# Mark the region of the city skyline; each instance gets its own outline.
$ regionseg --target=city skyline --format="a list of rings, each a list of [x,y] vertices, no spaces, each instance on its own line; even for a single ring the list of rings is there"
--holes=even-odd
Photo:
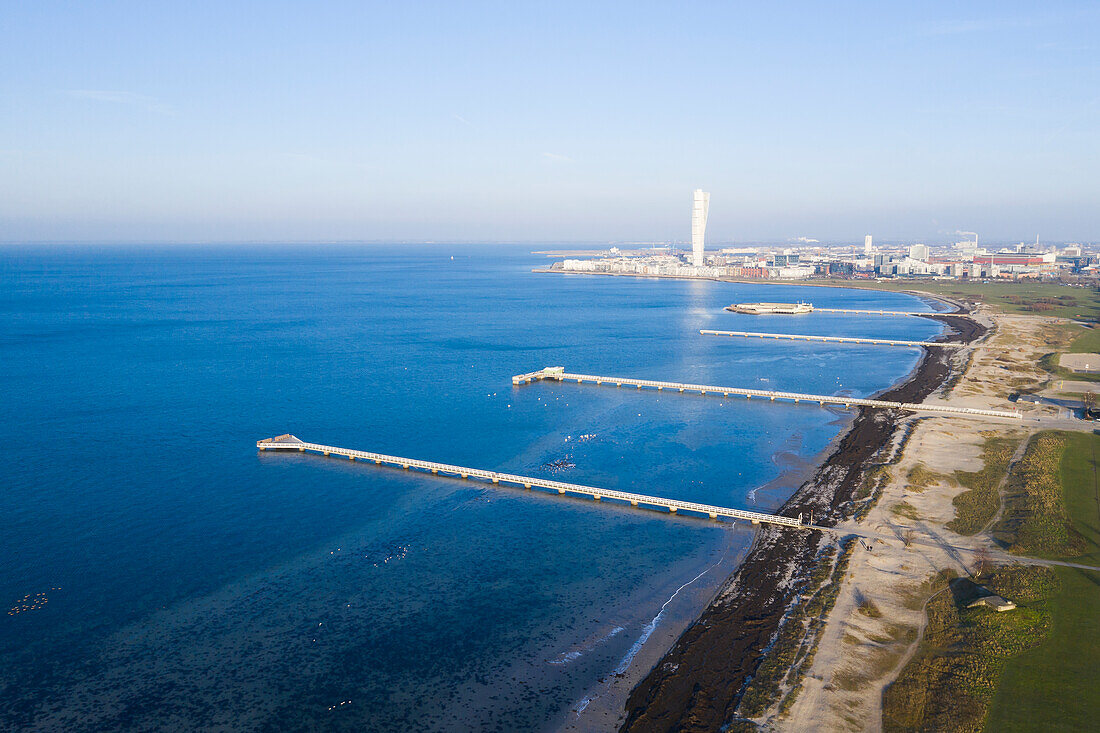
[[[884,240],[922,241],[972,229],[993,240],[1095,241],[1099,238],[1100,74],[1094,60],[1100,7],[1078,2],[885,7],[863,2],[825,10],[807,3],[775,8],[704,5],[705,25],[673,8],[616,4],[543,8],[445,4],[269,6],[262,14],[232,3],[188,10],[131,3],[64,8],[36,4],[10,9],[0,32],[0,140],[0,241],[426,241],[664,241],[684,238],[682,192],[699,186],[730,203],[709,219],[709,237],[716,241],[855,240],[869,230]]]

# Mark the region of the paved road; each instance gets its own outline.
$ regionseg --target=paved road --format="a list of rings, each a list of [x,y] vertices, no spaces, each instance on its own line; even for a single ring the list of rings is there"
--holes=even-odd
[[[1100,430],[1100,422],[1083,420],[1074,418],[1054,417],[1029,417],[1025,416],[1016,424],[1021,424],[1025,427],[1037,426],[1043,429],[1083,432],[1092,432]]]
[[[910,544],[943,549],[954,553],[965,552],[974,554],[985,553],[991,560],[1006,563],[1018,563],[1030,565],[1068,567],[1100,572],[1100,567],[1067,561],[1027,557],[1001,551],[988,550],[987,548],[952,544],[935,536],[917,534],[910,540]],[[894,533],[875,532],[847,523],[833,527],[815,525],[808,525],[812,528],[836,534],[851,535],[885,543],[904,542],[902,531],[908,528],[897,527]],[[920,529],[913,530],[919,534]]]

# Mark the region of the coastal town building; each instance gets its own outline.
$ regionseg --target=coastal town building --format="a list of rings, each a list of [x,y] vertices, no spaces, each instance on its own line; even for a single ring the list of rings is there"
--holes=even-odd
[[[908,254],[909,258],[913,260],[924,261],[928,260],[930,253],[929,246],[922,244],[916,244],[909,247]]]
[[[865,237],[863,245],[824,246],[816,242],[793,247],[753,246],[726,247],[708,255],[703,247],[710,195],[698,189],[693,198],[691,250],[686,252],[670,246],[634,251],[611,248],[601,255],[569,258],[552,264],[551,270],[627,275],[757,280],[860,279],[911,279],[1052,280],[1067,279],[1077,284],[1086,284],[1100,277],[1100,257],[1097,246],[1074,243],[1062,247],[1021,244],[1005,247],[977,248],[977,238],[947,246],[925,244],[872,246],[871,234]]]

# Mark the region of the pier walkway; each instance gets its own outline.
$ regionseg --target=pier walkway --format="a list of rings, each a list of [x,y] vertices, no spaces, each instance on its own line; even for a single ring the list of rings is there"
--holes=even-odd
[[[875,345],[899,346],[906,347],[959,347],[964,344],[947,342],[917,341],[875,338],[865,338],[809,335],[737,331],[725,331],[704,329],[699,332],[706,335],[786,340],[797,340]]]
[[[513,376],[513,385],[522,385],[532,381],[547,380],[585,382],[603,385],[646,387],[662,390],[666,389],[721,396],[739,395],[747,398],[762,397],[773,401],[777,399],[799,402],[816,402],[821,405],[862,406],[972,417],[986,417],[1022,420],[1020,412],[991,410],[943,405],[898,402],[859,398],[749,389],[720,386],[568,373],[561,367],[548,367],[539,371]]]
[[[511,474],[363,451],[305,442],[290,434],[257,441],[257,448],[262,451],[273,450],[291,450],[320,453],[326,456],[344,456],[352,460],[366,461],[409,469],[418,469],[435,474],[451,475],[466,479],[483,479],[495,484],[508,484],[530,489],[534,487],[556,491],[559,495],[572,494],[592,497],[596,501],[607,499],[629,502],[630,506],[661,507],[674,514],[681,511],[708,516],[712,519],[722,517],[748,521],[754,524],[765,523],[790,527],[812,529],[811,525],[803,523],[801,515],[796,518],[741,510],[562,482],[549,479]]]
[[[940,315],[939,313],[933,312],[912,312],[879,310],[848,309],[836,308],[823,308],[814,306],[813,312],[839,313],[848,314],[869,314],[889,316],[921,316]]]

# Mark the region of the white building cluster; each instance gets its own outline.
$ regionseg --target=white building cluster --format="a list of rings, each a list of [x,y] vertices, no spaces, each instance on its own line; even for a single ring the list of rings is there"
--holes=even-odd
[[[798,280],[816,277],[857,279],[884,278],[1011,278],[1100,277],[1100,256],[1087,254],[1081,244],[1070,244],[1061,249],[1020,244],[1013,247],[994,250],[978,247],[977,233],[959,232],[974,238],[948,246],[931,246],[921,243],[904,246],[873,246],[872,235],[866,235],[862,246],[825,247],[813,239],[799,238],[799,246],[779,249],[768,247],[726,248],[708,255],[705,250],[705,235],[709,211],[710,194],[697,188],[693,193],[691,215],[691,248],[689,252],[645,251],[631,255],[612,248],[603,256],[591,259],[566,259],[551,268],[565,271],[648,276]]]
[[[731,258],[718,255],[707,257],[708,263],[701,266],[686,263],[684,258],[673,255],[648,255],[644,256],[620,256],[591,259],[567,259],[560,263],[560,268],[567,271],[580,272],[681,277],[730,278],[754,278],[805,279],[813,276],[817,270],[813,264],[786,264],[778,266],[765,259],[757,257]]]

